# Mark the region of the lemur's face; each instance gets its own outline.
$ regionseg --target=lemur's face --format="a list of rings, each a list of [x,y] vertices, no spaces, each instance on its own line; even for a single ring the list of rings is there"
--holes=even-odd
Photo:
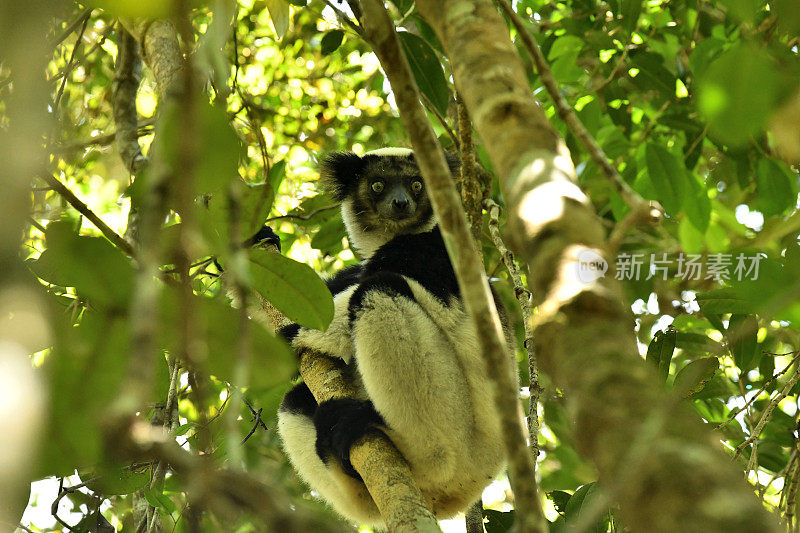
[[[418,167],[411,150],[403,148],[383,148],[359,156],[351,152],[334,152],[325,157],[320,166],[320,180],[333,199],[342,203],[342,215],[351,243],[363,257],[368,257],[384,244],[398,235],[428,232],[435,226],[434,214]],[[445,155],[452,173],[457,169],[459,160],[455,154]]]
[[[360,174],[354,198],[354,210],[360,222],[366,226],[364,229],[375,229],[386,232],[396,234],[424,226],[432,219],[433,213],[418,166],[412,156],[402,157],[378,157],[364,156],[364,169]]]

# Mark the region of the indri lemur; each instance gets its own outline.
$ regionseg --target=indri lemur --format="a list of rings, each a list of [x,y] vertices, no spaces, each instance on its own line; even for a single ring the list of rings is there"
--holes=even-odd
[[[282,330],[297,351],[306,347],[342,360],[362,392],[358,399],[337,399],[318,404],[303,382],[287,393],[279,410],[278,427],[287,455],[303,479],[342,515],[359,523],[375,524],[381,521],[378,510],[349,459],[350,445],[368,431],[383,431],[409,462],[416,484],[438,518],[447,518],[468,507],[503,468],[505,455],[499,426],[473,327],[462,302],[457,282],[413,153],[409,149],[385,148],[361,156],[351,153],[332,153],[321,165],[321,182],[340,206],[350,242],[363,259],[360,263],[343,270],[326,282],[334,297],[335,315],[326,332],[291,325]],[[452,170],[458,168],[457,158],[447,157]]]

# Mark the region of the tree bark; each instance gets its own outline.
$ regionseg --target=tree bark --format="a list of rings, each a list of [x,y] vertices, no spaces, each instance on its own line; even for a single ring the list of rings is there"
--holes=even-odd
[[[359,0],[365,35],[375,51],[391,84],[403,122],[425,181],[459,285],[462,299],[475,327],[487,374],[494,386],[493,400],[501,423],[507,460],[517,508],[517,531],[544,531],[544,519],[537,493],[533,462],[526,446],[518,399],[518,385],[511,367],[499,319],[481,261],[476,260],[475,249],[463,207],[441,150],[420,101],[421,97],[404,54],[393,24],[381,1],[376,0]]]
[[[455,82],[499,176],[508,208],[507,236],[512,249],[528,263],[530,287],[538,299],[538,316],[534,319],[536,351],[542,366],[566,392],[577,424],[576,437],[580,451],[595,463],[608,495],[621,503],[623,521],[634,531],[776,531],[776,527],[710,433],[685,406],[668,396],[637,353],[631,315],[624,306],[620,285],[609,275],[584,284],[575,276],[581,256],[604,253],[604,232],[586,197],[575,183],[574,169],[567,150],[536,103],[505,25],[489,0],[417,0],[417,7],[439,36],[452,66]]]

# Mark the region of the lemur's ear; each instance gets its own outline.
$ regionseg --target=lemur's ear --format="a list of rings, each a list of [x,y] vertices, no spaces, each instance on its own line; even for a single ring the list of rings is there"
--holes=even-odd
[[[325,157],[320,166],[320,181],[327,192],[337,201],[342,201],[356,191],[357,184],[364,167],[364,160],[353,152],[334,152]]]

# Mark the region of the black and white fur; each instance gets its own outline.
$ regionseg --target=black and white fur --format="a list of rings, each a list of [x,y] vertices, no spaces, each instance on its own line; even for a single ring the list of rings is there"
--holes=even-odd
[[[411,149],[389,148],[358,156],[352,153],[333,153],[322,162],[321,180],[332,196],[342,203],[342,213],[351,244],[363,258],[360,264],[344,269],[326,283],[334,295],[335,315],[326,332],[290,325],[282,331],[296,349],[309,348],[339,359],[361,389],[360,398],[322,402],[319,406],[305,384],[299,384],[287,394],[279,410],[278,429],[289,458],[301,477],[342,515],[358,523],[379,524],[381,520],[377,508],[349,460],[350,444],[369,431],[384,431],[408,461],[417,485],[437,518],[447,518],[467,508],[502,470],[505,456],[498,419],[494,411],[490,386],[483,370],[476,335],[460,297],[459,288]]]

